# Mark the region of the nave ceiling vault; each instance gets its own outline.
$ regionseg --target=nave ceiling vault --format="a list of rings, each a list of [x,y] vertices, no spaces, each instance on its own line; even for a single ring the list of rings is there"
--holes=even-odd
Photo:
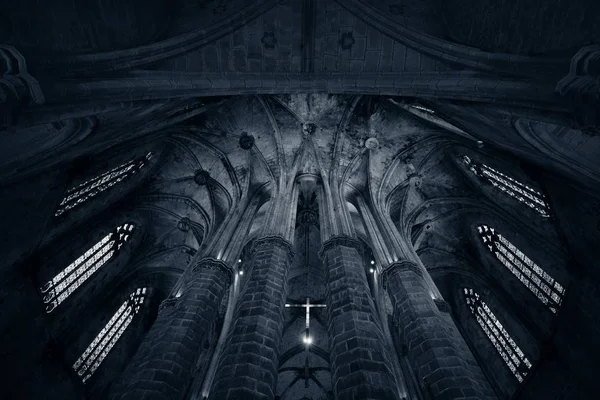
[[[483,334],[467,324],[469,315],[461,289],[473,286],[509,326],[518,326],[514,333],[532,359],[543,359],[557,323],[543,303],[514,274],[510,276],[476,233],[483,223],[497,230],[568,288],[582,259],[573,257],[576,240],[566,236],[565,217],[554,214],[555,196],[549,196],[551,215],[544,216],[475,175],[463,160],[466,155],[547,194],[546,178],[570,180],[589,196],[600,195],[600,136],[586,129],[557,83],[567,75],[576,50],[596,40],[597,17],[585,16],[579,34],[564,38],[540,20],[530,22],[546,33],[514,42],[525,22],[521,20],[508,27],[492,16],[482,20],[502,32],[495,39],[479,20],[458,26],[463,10],[453,9],[454,0],[401,1],[391,0],[176,0],[180,11],[160,0],[124,2],[97,0],[89,11],[77,6],[71,14],[46,19],[29,0],[10,7],[21,12],[15,22],[5,26],[0,14],[0,42],[1,56],[19,51],[27,62],[19,64],[32,92],[40,94],[5,124],[0,120],[0,188],[15,194],[7,200],[41,210],[59,206],[56,194],[137,157],[152,154],[140,172],[55,219],[45,217],[38,231],[8,238],[7,263],[25,262],[28,279],[47,280],[122,222],[136,225],[135,237],[119,254],[119,261],[99,273],[59,311],[44,336],[54,343],[53,355],[65,346],[69,363],[90,333],[80,336],[79,320],[98,325],[109,319],[104,302],[119,303],[139,284],[152,287],[152,311],[143,316],[146,325],[161,308],[172,307],[185,292],[190,265],[206,256],[233,269],[233,284],[217,305],[218,313],[201,348],[203,364],[193,367],[199,376],[216,368],[205,355],[224,350],[220,329],[235,323],[232,308],[255,266],[246,263],[261,238],[274,232],[292,241],[286,303],[323,305],[311,311],[312,349],[297,344],[304,325],[303,307],[286,313],[277,394],[283,400],[303,395],[331,399],[333,354],[328,336],[327,267],[322,251],[324,237],[350,235],[365,267],[366,287],[376,296],[378,319],[383,325],[392,315],[390,299],[379,293],[383,269],[414,255],[430,275],[428,292],[442,310],[444,298],[461,322],[461,334],[473,338],[473,346],[483,346]],[[512,394],[516,387],[504,365],[498,364],[506,374],[494,390],[503,395]],[[195,380],[187,390],[198,396],[206,393],[208,383]],[[575,7],[563,9],[565,25],[573,24],[579,14]],[[42,181],[45,195],[33,198],[27,189]],[[43,37],[35,32],[57,24],[61,27]],[[414,394],[410,383],[398,383],[399,392]],[[275,218],[282,213],[298,217],[283,224]],[[430,12],[437,5],[447,11],[443,16]],[[545,8],[540,14],[557,19],[554,11]],[[16,337],[18,329],[5,329],[7,337]],[[38,217],[24,216],[24,226]],[[116,377],[102,371],[105,382]],[[18,321],[13,310],[5,318]],[[60,7],[67,0],[50,0]],[[581,207],[595,209],[591,201]],[[494,0],[483,2],[496,8]]]

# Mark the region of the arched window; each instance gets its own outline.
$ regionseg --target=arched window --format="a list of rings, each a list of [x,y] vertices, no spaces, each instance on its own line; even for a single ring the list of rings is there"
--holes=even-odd
[[[510,336],[486,304],[481,300],[479,295],[470,288],[463,288],[466,302],[475,318],[506,364],[519,382],[522,382],[532,365],[519,347]]]
[[[148,152],[144,157],[140,157],[123,164],[113,169],[98,176],[88,180],[68,190],[64,198],[55,213],[55,216],[59,216],[71,209],[104,191],[107,189],[137,173],[152,157],[152,153]]]
[[[102,330],[98,334],[80,357],[76,361],[73,365],[73,368],[84,383],[88,380],[97,369],[132,321],[135,316],[139,311],[141,306],[144,302],[147,288],[139,288],[130,294],[129,298],[120,307]]]
[[[134,229],[134,225],[127,223],[117,227],[112,233],[107,235],[95,245],[74,261],[51,280],[47,282],[40,288],[46,308],[46,312],[50,313],[60,304],[96,271],[110,260],[130,237]]]
[[[540,192],[484,164],[475,162],[465,154],[462,158],[464,164],[477,176],[490,182],[493,186],[506,193],[513,198],[525,204],[537,212],[544,217],[549,217],[549,206],[545,200],[545,196]]]
[[[479,225],[478,231],[483,242],[499,261],[508,269],[554,313],[557,313],[558,308],[562,302],[565,291],[564,287],[541,268],[494,229],[484,225]]]

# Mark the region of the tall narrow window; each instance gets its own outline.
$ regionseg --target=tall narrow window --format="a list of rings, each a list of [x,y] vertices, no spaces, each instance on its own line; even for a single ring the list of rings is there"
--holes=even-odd
[[[98,176],[88,180],[68,190],[64,198],[55,213],[55,216],[59,216],[71,209],[93,197],[122,181],[130,177],[140,171],[152,157],[152,153],[148,152],[144,157],[140,157],[123,164],[113,169]]]
[[[129,298],[125,301],[105,326],[98,334],[80,357],[76,361],[73,365],[73,368],[84,383],[90,378],[97,369],[132,321],[134,317],[139,311],[145,299],[147,288],[139,288],[130,294]]]
[[[466,302],[475,318],[506,364],[519,382],[522,382],[532,365],[519,347],[510,336],[486,304],[480,299],[479,295],[470,288],[463,288]]]
[[[542,193],[494,169],[484,164],[477,163],[469,158],[465,154],[462,159],[464,164],[477,176],[487,180],[495,187],[528,206],[544,217],[549,217],[549,207]]]
[[[43,295],[43,299],[46,306],[46,312],[50,313],[93,274],[111,259],[116,253],[129,239],[134,229],[134,225],[127,223],[117,227],[112,233],[107,235],[95,245],[74,261],[52,279],[44,284],[40,289]]]
[[[494,229],[484,225],[479,225],[478,231],[483,242],[499,261],[508,269],[554,313],[557,313],[558,308],[562,302],[565,291],[564,287],[541,268]]]

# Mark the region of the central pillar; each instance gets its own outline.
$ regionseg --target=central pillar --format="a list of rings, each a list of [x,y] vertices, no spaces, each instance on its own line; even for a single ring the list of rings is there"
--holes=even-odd
[[[449,314],[449,306],[442,300],[434,300],[430,292],[421,267],[412,261],[405,260],[391,264],[383,273],[384,284],[392,301],[400,335],[407,347],[407,357],[425,392],[432,399],[450,399],[463,398],[496,399],[495,394]]]
[[[200,350],[200,346],[211,327],[218,314],[218,309],[224,294],[231,282],[231,269],[224,261],[207,258],[199,261],[192,269],[187,271],[180,296],[171,297],[162,303],[155,322],[119,381],[112,386],[110,399],[118,400],[168,400],[181,399],[192,376],[193,367]]]
[[[326,241],[320,253],[327,271],[327,292],[328,330],[330,338],[331,365],[333,378],[334,398],[345,399],[371,399],[392,400],[398,398],[392,364],[385,350],[385,338],[377,316],[377,312],[369,288],[363,263],[363,258],[360,254],[361,245],[358,240],[345,236],[336,236]]]
[[[288,272],[293,255],[291,243],[278,236],[266,236],[255,241],[250,254],[250,275],[241,294],[233,318],[233,324],[229,334],[225,348],[221,356],[214,381],[214,385],[210,393],[210,399],[218,400],[235,399],[251,400],[256,399],[273,399],[278,372],[279,346],[283,328]]]

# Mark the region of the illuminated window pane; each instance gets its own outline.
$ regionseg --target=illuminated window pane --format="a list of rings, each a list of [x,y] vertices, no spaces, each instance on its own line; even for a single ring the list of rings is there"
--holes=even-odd
[[[465,154],[462,158],[463,163],[477,176],[490,182],[492,185],[513,198],[525,204],[537,212],[544,217],[549,217],[549,206],[545,200],[545,196],[540,192],[484,164],[477,163],[467,156]]]
[[[133,228],[133,224],[126,224],[116,228],[113,232],[107,235],[95,245],[74,261],[52,279],[44,284],[40,289],[43,296],[43,300],[46,305],[46,312],[50,313],[60,304],[65,300],[92,275],[111,259],[131,235]]]
[[[506,239],[492,228],[486,225],[480,225],[477,229],[483,242],[496,258],[510,271],[544,304],[555,314],[562,301],[564,294],[564,288],[553,278]]]
[[[88,180],[68,190],[66,194],[54,215],[59,216],[71,209],[104,191],[118,183],[137,173],[152,157],[152,153],[150,152],[143,157],[137,158],[119,166],[94,178]]]
[[[98,334],[80,357],[73,363],[73,368],[84,383],[91,377],[114,346],[140,309],[145,299],[146,288],[140,288],[133,292],[117,311],[102,330]]]
[[[494,346],[505,363],[519,382],[522,382],[532,365],[527,358],[489,308],[480,298],[479,295],[470,288],[463,288],[466,303],[480,326],[488,337],[490,341]]]

